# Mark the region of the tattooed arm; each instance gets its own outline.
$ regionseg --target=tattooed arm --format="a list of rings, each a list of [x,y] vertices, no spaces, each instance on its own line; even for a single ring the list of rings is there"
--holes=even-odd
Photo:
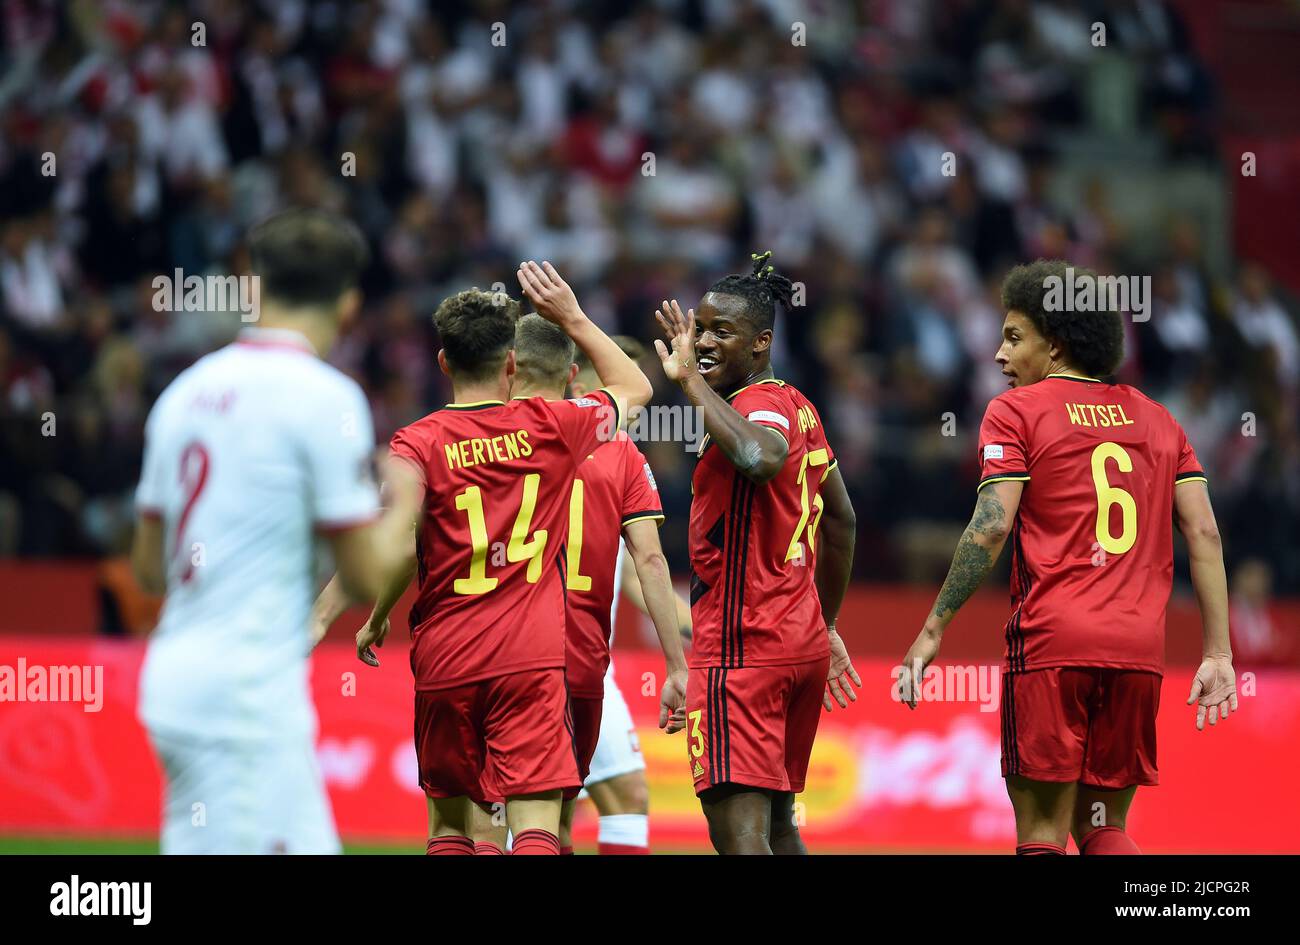
[[[920,633],[905,657],[899,678],[901,698],[914,708],[924,670],[937,656],[942,635],[955,614],[980,585],[996,563],[1014,522],[1024,486],[1024,482],[1008,480],[989,484],[978,493],[975,511],[957,546],[948,574]]]

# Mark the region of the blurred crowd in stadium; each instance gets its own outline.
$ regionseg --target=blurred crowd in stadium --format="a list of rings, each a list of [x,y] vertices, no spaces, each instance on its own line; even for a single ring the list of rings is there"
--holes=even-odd
[[[589,314],[608,328],[649,340],[659,299],[693,304],[713,279],[748,267],[750,251],[772,249],[776,266],[803,286],[805,304],[778,321],[777,370],[818,403],[857,507],[859,578],[937,580],[972,505],[977,422],[1004,382],[992,360],[1000,334],[999,280],[1013,262],[1058,255],[1106,272],[1152,275],[1151,320],[1130,324],[1130,353],[1119,376],[1166,403],[1183,424],[1209,472],[1232,570],[1257,594],[1300,591],[1300,437],[1296,434],[1300,352],[1294,302],[1261,268],[1225,249],[1214,81],[1198,59],[1175,7],[1157,0],[824,3],[787,0],[663,0],[657,3],[232,0],[9,0],[1,6],[0,168],[0,555],[104,555],[121,551],[129,533],[144,421],[153,398],[180,369],[234,335],[238,314],[154,311],[155,275],[246,272],[245,229],[266,214],[292,204],[343,210],[362,226],[373,248],[363,315],[332,356],[370,392],[379,439],[449,399],[428,315],[448,291],[500,283],[513,294],[517,261],[548,258],[569,278]],[[647,444],[670,513],[664,542],[683,575],[691,460],[680,444]],[[1176,198],[1159,187],[1176,173],[1193,182]],[[645,368],[668,402],[673,397],[652,357]],[[1147,203],[1133,208],[1131,179],[1141,180]],[[1106,46],[1093,45],[1093,22],[1106,24]]]

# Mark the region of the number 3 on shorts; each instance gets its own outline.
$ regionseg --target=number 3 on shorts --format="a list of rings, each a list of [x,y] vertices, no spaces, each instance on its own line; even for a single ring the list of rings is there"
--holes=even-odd
[[[702,714],[702,710],[694,710],[688,714],[688,719],[690,723],[690,737],[692,741],[690,748],[692,757],[697,758],[701,757],[704,752],[704,738],[700,729]]]

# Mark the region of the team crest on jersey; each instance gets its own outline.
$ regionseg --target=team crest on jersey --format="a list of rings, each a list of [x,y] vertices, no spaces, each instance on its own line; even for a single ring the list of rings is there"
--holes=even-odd
[[[647,461],[643,466],[645,474],[651,489],[657,491],[657,484],[649,463]]]

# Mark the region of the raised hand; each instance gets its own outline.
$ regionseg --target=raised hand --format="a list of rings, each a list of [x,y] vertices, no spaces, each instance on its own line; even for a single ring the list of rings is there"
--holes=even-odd
[[[539,266],[534,260],[520,263],[517,278],[523,291],[539,315],[564,329],[576,322],[585,318],[573,291],[548,261]]]
[[[690,309],[684,316],[676,300],[662,302],[661,309],[654,314],[668,339],[670,347],[656,339],[654,343],[667,377],[672,381],[680,384],[689,376],[698,372],[698,365],[695,356],[694,310]]]

